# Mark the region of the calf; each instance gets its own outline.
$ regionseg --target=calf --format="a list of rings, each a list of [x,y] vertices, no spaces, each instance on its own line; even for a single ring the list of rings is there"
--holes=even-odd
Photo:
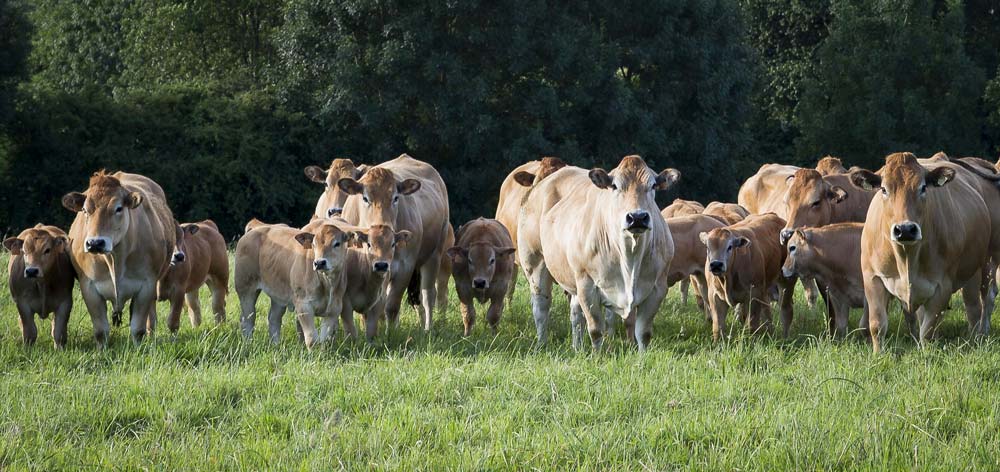
[[[669,218],[689,215],[700,214],[706,209],[700,202],[689,200],[685,200],[678,198],[660,212],[664,218]]]
[[[782,268],[783,276],[788,277],[796,276],[815,279],[819,286],[827,289],[830,307],[829,326],[831,335],[846,335],[850,308],[861,308],[865,307],[864,286],[861,273],[861,239],[864,223],[839,223],[816,228],[796,229],[788,240],[786,260]],[[861,327],[867,331],[867,312],[862,316]]]
[[[496,336],[498,323],[504,307],[504,296],[513,277],[514,267],[513,254],[515,250],[509,233],[501,223],[493,219],[478,218],[460,227],[455,246],[448,249],[447,253],[453,262],[452,270],[461,307],[464,325],[464,336],[470,336],[475,319],[474,298],[481,303],[490,302],[486,318],[492,332]]]
[[[2,246],[12,253],[8,266],[9,289],[18,312],[23,342],[29,345],[36,343],[37,329],[34,315],[38,314],[43,319],[54,313],[51,329],[52,338],[57,349],[64,348],[67,340],[67,325],[73,303],[72,290],[76,276],[69,257],[68,239],[66,233],[56,227],[39,224],[20,233],[18,237],[5,239]]]
[[[197,327],[201,322],[201,311],[198,292],[202,285],[208,285],[212,294],[212,306],[217,324],[225,323],[225,299],[228,291],[229,275],[229,264],[226,244],[215,223],[209,219],[198,223],[190,223],[177,226],[177,246],[172,256],[171,264],[166,274],[158,283],[158,301],[170,301],[170,310],[167,322],[168,327],[173,334],[179,329],[181,311],[186,300],[192,326]]]
[[[717,202],[713,201],[706,206],[702,214],[713,217],[727,225],[734,224],[749,216],[749,212],[744,208],[738,204]]]
[[[710,216],[702,215],[689,215],[665,219],[673,239],[675,248],[674,257],[670,263],[668,274],[668,285],[672,286],[679,281],[682,283],[682,292],[683,302],[686,303],[687,290],[685,286],[689,280],[694,284],[700,307],[705,308],[704,302],[707,298],[707,287],[704,270],[706,255],[706,247],[699,239],[701,233],[726,226],[725,224]]]
[[[842,174],[848,172],[848,169],[844,167],[841,159],[831,156],[825,156],[817,162],[815,169],[817,171],[823,176],[837,174]]]
[[[784,251],[778,240],[778,235],[785,222],[772,212],[762,215],[753,215],[736,224],[701,233],[700,238],[707,248],[705,267],[707,273],[709,308],[712,315],[713,339],[717,340],[726,333],[725,320],[729,308],[738,305],[748,315],[751,331],[770,330],[771,325],[770,314],[771,287],[777,284],[787,284],[786,279],[779,279],[781,267],[784,261]],[[792,317],[791,296],[791,287],[783,286],[781,292],[781,306],[784,335],[787,336]]]

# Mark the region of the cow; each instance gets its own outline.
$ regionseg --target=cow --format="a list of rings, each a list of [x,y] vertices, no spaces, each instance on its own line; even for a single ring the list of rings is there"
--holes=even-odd
[[[818,161],[815,170],[824,176],[836,174],[843,174],[848,172],[848,169],[844,167],[841,159],[831,156],[825,156]]]
[[[645,351],[651,339],[653,319],[667,291],[666,273],[674,254],[673,242],[663,217],[654,217],[658,211],[654,198],[655,191],[669,189],[681,176],[676,169],[666,169],[657,174],[637,154],[624,157],[611,173],[597,167],[589,171],[567,167],[559,170],[534,186],[526,199],[518,224],[518,256],[529,281],[533,313],[539,343],[546,342],[552,282],[571,294],[571,315],[575,348],[582,346],[584,319],[595,351],[601,349],[605,331],[603,309],[609,308],[625,320],[641,351]]]
[[[660,212],[663,218],[669,218],[688,215],[700,214],[705,210],[705,206],[696,201],[688,200],[677,198]]]
[[[190,322],[194,328],[201,324],[201,310],[198,291],[201,287],[207,284],[212,294],[212,308],[217,324],[225,323],[226,316],[226,299],[229,281],[229,261],[226,243],[217,226],[212,220],[205,220],[200,222],[175,225],[177,245],[172,255],[171,263],[166,273],[158,284],[158,301],[170,301],[170,310],[167,321],[168,328],[173,334],[179,330],[180,314],[186,300]]]
[[[44,320],[52,313],[51,334],[56,349],[63,349],[67,341],[67,326],[73,303],[73,288],[76,277],[69,255],[68,237],[61,228],[39,224],[22,232],[17,236],[3,240],[3,247],[11,253],[8,264],[8,287],[19,315],[19,322],[24,344],[33,345],[37,338],[36,313]]]
[[[293,307],[307,348],[326,339],[325,332],[316,333],[316,317],[331,317],[335,319],[340,316],[347,284],[344,269],[348,245],[357,238],[354,232],[344,231],[332,223],[319,220],[307,227],[310,232],[279,225],[261,225],[254,227],[237,242],[235,257],[234,284],[241,306],[241,329],[244,336],[250,338],[254,330],[256,314],[255,305],[262,290],[272,301],[268,322],[271,341],[276,344],[280,341],[281,319],[286,307]]]
[[[112,303],[114,318],[119,320],[125,303],[130,301],[130,331],[132,340],[138,344],[155,327],[157,282],[167,271],[176,241],[174,220],[161,187],[149,178],[140,175],[121,172],[110,174],[100,170],[90,178],[88,189],[84,192],[71,192],[62,197],[62,206],[77,214],[70,228],[70,258],[78,277],[82,296],[92,320],[95,339],[101,347],[107,345],[110,326],[107,317],[108,302]]]
[[[790,184],[788,189],[785,203],[788,210],[786,225],[779,236],[783,245],[795,229],[805,227],[818,227],[833,223],[850,222],[864,222],[874,192],[860,189],[852,185],[848,174],[833,174],[823,175],[814,169],[799,169],[789,178]]]
[[[867,190],[877,190],[880,195],[872,200],[862,234],[861,266],[869,315],[869,326],[874,352],[880,352],[887,327],[887,306],[891,296],[899,299],[909,312],[915,313],[918,326],[910,324],[911,332],[922,345],[932,334],[940,314],[947,306],[952,293],[962,288],[967,318],[972,334],[986,334],[989,328],[989,314],[984,314],[983,300],[985,296],[984,270],[991,255],[996,260],[1000,246],[1000,195],[987,180],[979,177],[967,168],[944,159],[919,160],[911,153],[895,153],[886,157],[885,165],[876,173],[861,168],[850,172],[852,184]]]
[[[735,224],[749,216],[749,212],[744,208],[738,204],[717,202],[713,201],[706,206],[702,214],[713,217],[727,225]]]
[[[705,308],[704,302],[707,298],[707,288],[704,270],[706,254],[706,248],[699,238],[701,233],[726,226],[726,224],[713,217],[705,215],[687,215],[670,218],[664,218],[674,243],[674,256],[670,263],[668,274],[668,286],[672,286],[679,281],[682,283],[682,301],[686,304],[686,285],[690,279],[695,288],[700,307]]]
[[[357,165],[350,159],[339,158],[333,160],[326,171],[318,166],[307,166],[304,170],[305,175],[310,181],[324,185],[324,191],[318,200],[314,212],[313,218],[329,218],[340,214],[349,195],[339,190],[337,183],[342,178],[360,179],[369,167],[363,164]]]
[[[530,161],[514,169],[504,180],[501,186],[497,210],[494,218],[506,227],[516,247],[518,221],[523,203],[530,190],[534,185],[568,164],[556,157],[545,157],[538,161]],[[519,271],[515,270],[509,285],[507,297],[509,302],[512,300]],[[515,264],[519,264],[518,257],[514,257]]]
[[[455,246],[449,248],[446,253],[453,260],[452,269],[457,292],[460,301],[464,327],[464,336],[470,336],[476,317],[474,300],[485,303],[489,300],[490,305],[487,311],[486,319],[492,333],[496,335],[498,325],[504,306],[504,299],[515,272],[514,257],[515,248],[507,229],[495,219],[478,218],[461,226]]]
[[[792,284],[779,276],[784,259],[784,251],[778,240],[778,234],[786,222],[772,212],[762,215],[752,215],[736,224],[701,233],[698,237],[706,247],[705,269],[708,286],[708,304],[712,319],[713,340],[718,341],[726,335],[725,321],[729,308],[738,305],[747,316],[751,331],[755,333],[771,329],[771,317],[770,306],[772,286],[784,284],[780,293],[780,305],[784,336],[787,337],[792,318]]]
[[[787,240],[787,253],[782,272],[785,277],[804,277],[816,280],[819,285],[827,290],[830,305],[829,326],[831,336],[842,336],[846,334],[849,319],[848,315],[851,308],[865,308],[864,288],[861,269],[861,238],[864,224],[854,222],[831,224],[816,228],[797,228]],[[859,324],[863,330],[868,330],[867,309]]]
[[[449,215],[447,189],[438,172],[430,165],[404,154],[395,159],[367,169],[359,179],[345,177],[337,180],[337,188],[349,196],[344,203],[343,216],[350,223],[364,228],[379,224],[390,226],[395,231],[410,231],[410,242],[398,250],[391,269],[385,310],[386,320],[392,326],[398,325],[398,315],[403,295],[413,277],[419,277],[423,317],[422,322],[424,331],[430,331],[436,296],[436,286],[446,237]]]

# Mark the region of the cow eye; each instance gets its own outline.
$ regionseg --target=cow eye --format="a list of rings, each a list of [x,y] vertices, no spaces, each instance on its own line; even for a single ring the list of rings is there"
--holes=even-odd
[[[491,258],[489,262],[490,265],[491,263],[491,265],[495,263],[495,258]]]
[[[618,190],[618,188],[616,184],[612,183],[610,186],[612,190]]]
[[[789,252],[792,253],[796,251],[796,246],[793,245],[788,247]]]
[[[334,248],[337,248],[341,246],[341,242],[339,241],[335,241],[333,245]]]
[[[46,255],[50,253],[51,249],[52,248],[47,248],[44,250],[44,254],[46,254]]]
[[[393,199],[393,204],[398,203],[399,199],[399,196],[397,195],[395,195]]]
[[[370,204],[370,202],[367,196],[362,196],[362,199],[365,204]]]
[[[884,197],[888,197],[888,190],[884,187],[879,187],[879,190],[883,196]]]
[[[817,200],[810,205],[815,208],[820,206],[820,201]]]
[[[926,194],[927,189],[927,185],[926,184],[922,184],[919,189],[920,196]]]
[[[115,209],[115,213],[117,214],[122,212],[123,211],[123,207],[121,206],[117,206]]]

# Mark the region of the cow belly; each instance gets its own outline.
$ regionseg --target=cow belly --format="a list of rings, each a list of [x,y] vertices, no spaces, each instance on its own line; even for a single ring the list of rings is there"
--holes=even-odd
[[[109,279],[94,280],[93,285],[96,290],[101,296],[109,301],[113,302],[117,299],[120,303],[133,298],[143,287],[142,281],[124,278],[118,281],[117,288],[117,295],[115,284]]]

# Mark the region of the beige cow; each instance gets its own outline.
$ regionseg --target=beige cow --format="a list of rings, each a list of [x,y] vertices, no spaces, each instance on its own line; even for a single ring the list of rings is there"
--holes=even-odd
[[[702,214],[713,217],[727,225],[735,224],[749,216],[749,212],[744,208],[738,204],[717,202],[713,201],[707,205]]]
[[[790,186],[787,193],[786,204],[788,211],[786,226],[782,231],[780,237],[783,245],[795,229],[806,227],[818,227],[833,223],[852,222],[864,222],[874,192],[857,188],[851,184],[849,174],[833,174],[823,175],[818,171],[810,169],[798,169],[790,179]]]
[[[166,324],[172,333],[177,333],[180,323],[180,314],[186,301],[190,322],[195,328],[201,324],[201,310],[198,291],[201,287],[207,284],[212,294],[212,306],[217,325],[224,323],[226,318],[226,299],[229,281],[229,263],[226,242],[213,221],[205,220],[197,223],[189,223],[176,226],[177,247],[173,253],[170,266],[167,272],[159,282],[158,291],[158,301],[170,301],[170,310]]]
[[[696,201],[677,198],[671,204],[667,206],[661,211],[661,215],[665,218],[669,218],[688,215],[700,214],[705,211],[705,206]]]
[[[752,333],[771,329],[771,288],[776,284],[787,284],[780,292],[780,304],[784,335],[787,337],[791,322],[792,293],[785,279],[779,277],[784,259],[784,251],[778,240],[778,235],[785,222],[772,212],[762,215],[752,215],[736,224],[701,233],[699,238],[707,246],[705,265],[707,275],[709,308],[712,316],[714,341],[723,338],[727,333],[725,321],[729,308],[738,306],[746,313]]]
[[[314,212],[314,218],[327,218],[339,215],[343,210],[344,205],[349,195],[339,190],[337,183],[342,178],[360,179],[369,167],[363,164],[356,166],[351,159],[338,158],[333,160],[328,169],[324,170],[318,166],[309,166],[304,169],[304,173],[310,181],[324,185],[324,191],[318,200]]]
[[[687,290],[686,286],[689,281],[695,288],[700,307],[707,309],[703,301],[707,299],[707,287],[704,270],[706,255],[706,247],[700,240],[700,233],[727,226],[714,217],[699,214],[674,217],[665,219],[674,243],[674,256],[670,263],[668,275],[668,285],[671,286],[678,282],[682,282],[682,302],[686,304]],[[706,309],[706,317],[711,321]]]
[[[306,231],[279,225],[262,225],[254,227],[238,241],[235,257],[234,284],[241,306],[241,329],[246,338],[252,337],[256,315],[255,305],[260,293],[264,292],[272,301],[268,321],[270,338],[275,344],[280,341],[281,318],[287,306],[294,308],[307,348],[326,339],[325,332],[316,333],[316,317],[336,318],[340,316],[347,284],[344,270],[348,246],[356,237],[355,232],[345,232],[332,223],[317,221]]]
[[[125,303],[130,301],[130,332],[134,342],[139,343],[148,331],[152,331],[156,322],[156,292],[158,280],[166,273],[176,241],[173,216],[167,204],[164,192],[159,185],[144,176],[119,172],[110,175],[101,170],[91,177],[88,188],[84,193],[73,192],[63,196],[62,203],[64,207],[77,213],[69,232],[72,262],[79,279],[82,297],[91,316],[95,338],[100,346],[107,346],[110,326],[107,317],[108,302],[111,302],[116,322],[120,317]]]
[[[844,167],[841,159],[831,156],[825,156],[818,161],[815,170],[824,176],[836,174],[843,174],[848,172],[848,169]]]
[[[67,326],[73,303],[73,288],[76,277],[69,255],[68,239],[66,233],[57,227],[38,224],[34,227],[23,231],[18,236],[5,239],[2,244],[11,254],[8,265],[8,287],[18,312],[23,343],[33,345],[37,338],[36,313],[44,320],[52,313],[51,332],[55,348],[63,349],[67,341]]]
[[[485,317],[494,336],[504,307],[504,299],[516,269],[513,256],[516,249],[506,228],[495,219],[478,218],[460,227],[456,245],[448,249],[447,253],[453,261],[452,269],[462,312],[465,336],[470,336],[476,317],[474,301],[477,300],[481,303],[491,303]]]
[[[667,169],[658,174],[651,170],[639,156],[626,156],[611,173],[599,168],[588,171],[567,167],[557,171],[533,187],[526,200],[518,225],[518,256],[530,284],[533,313],[539,342],[546,340],[553,281],[572,295],[571,308],[574,346],[582,346],[584,320],[595,350],[601,349],[605,332],[603,308],[609,308],[623,318],[637,342],[640,350],[645,350],[651,339],[653,319],[667,291],[666,273],[674,254],[673,242],[665,222],[658,214],[653,192],[667,189],[680,178],[679,171]]]
[[[796,229],[787,241],[787,255],[782,270],[784,276],[789,277],[797,276],[813,279],[827,290],[830,304],[829,323],[830,335],[842,336],[847,333],[850,308],[861,308],[865,306],[864,288],[861,269],[861,237],[864,223],[837,223],[815,228],[804,228]],[[867,311],[862,317],[860,328],[868,331]]]

